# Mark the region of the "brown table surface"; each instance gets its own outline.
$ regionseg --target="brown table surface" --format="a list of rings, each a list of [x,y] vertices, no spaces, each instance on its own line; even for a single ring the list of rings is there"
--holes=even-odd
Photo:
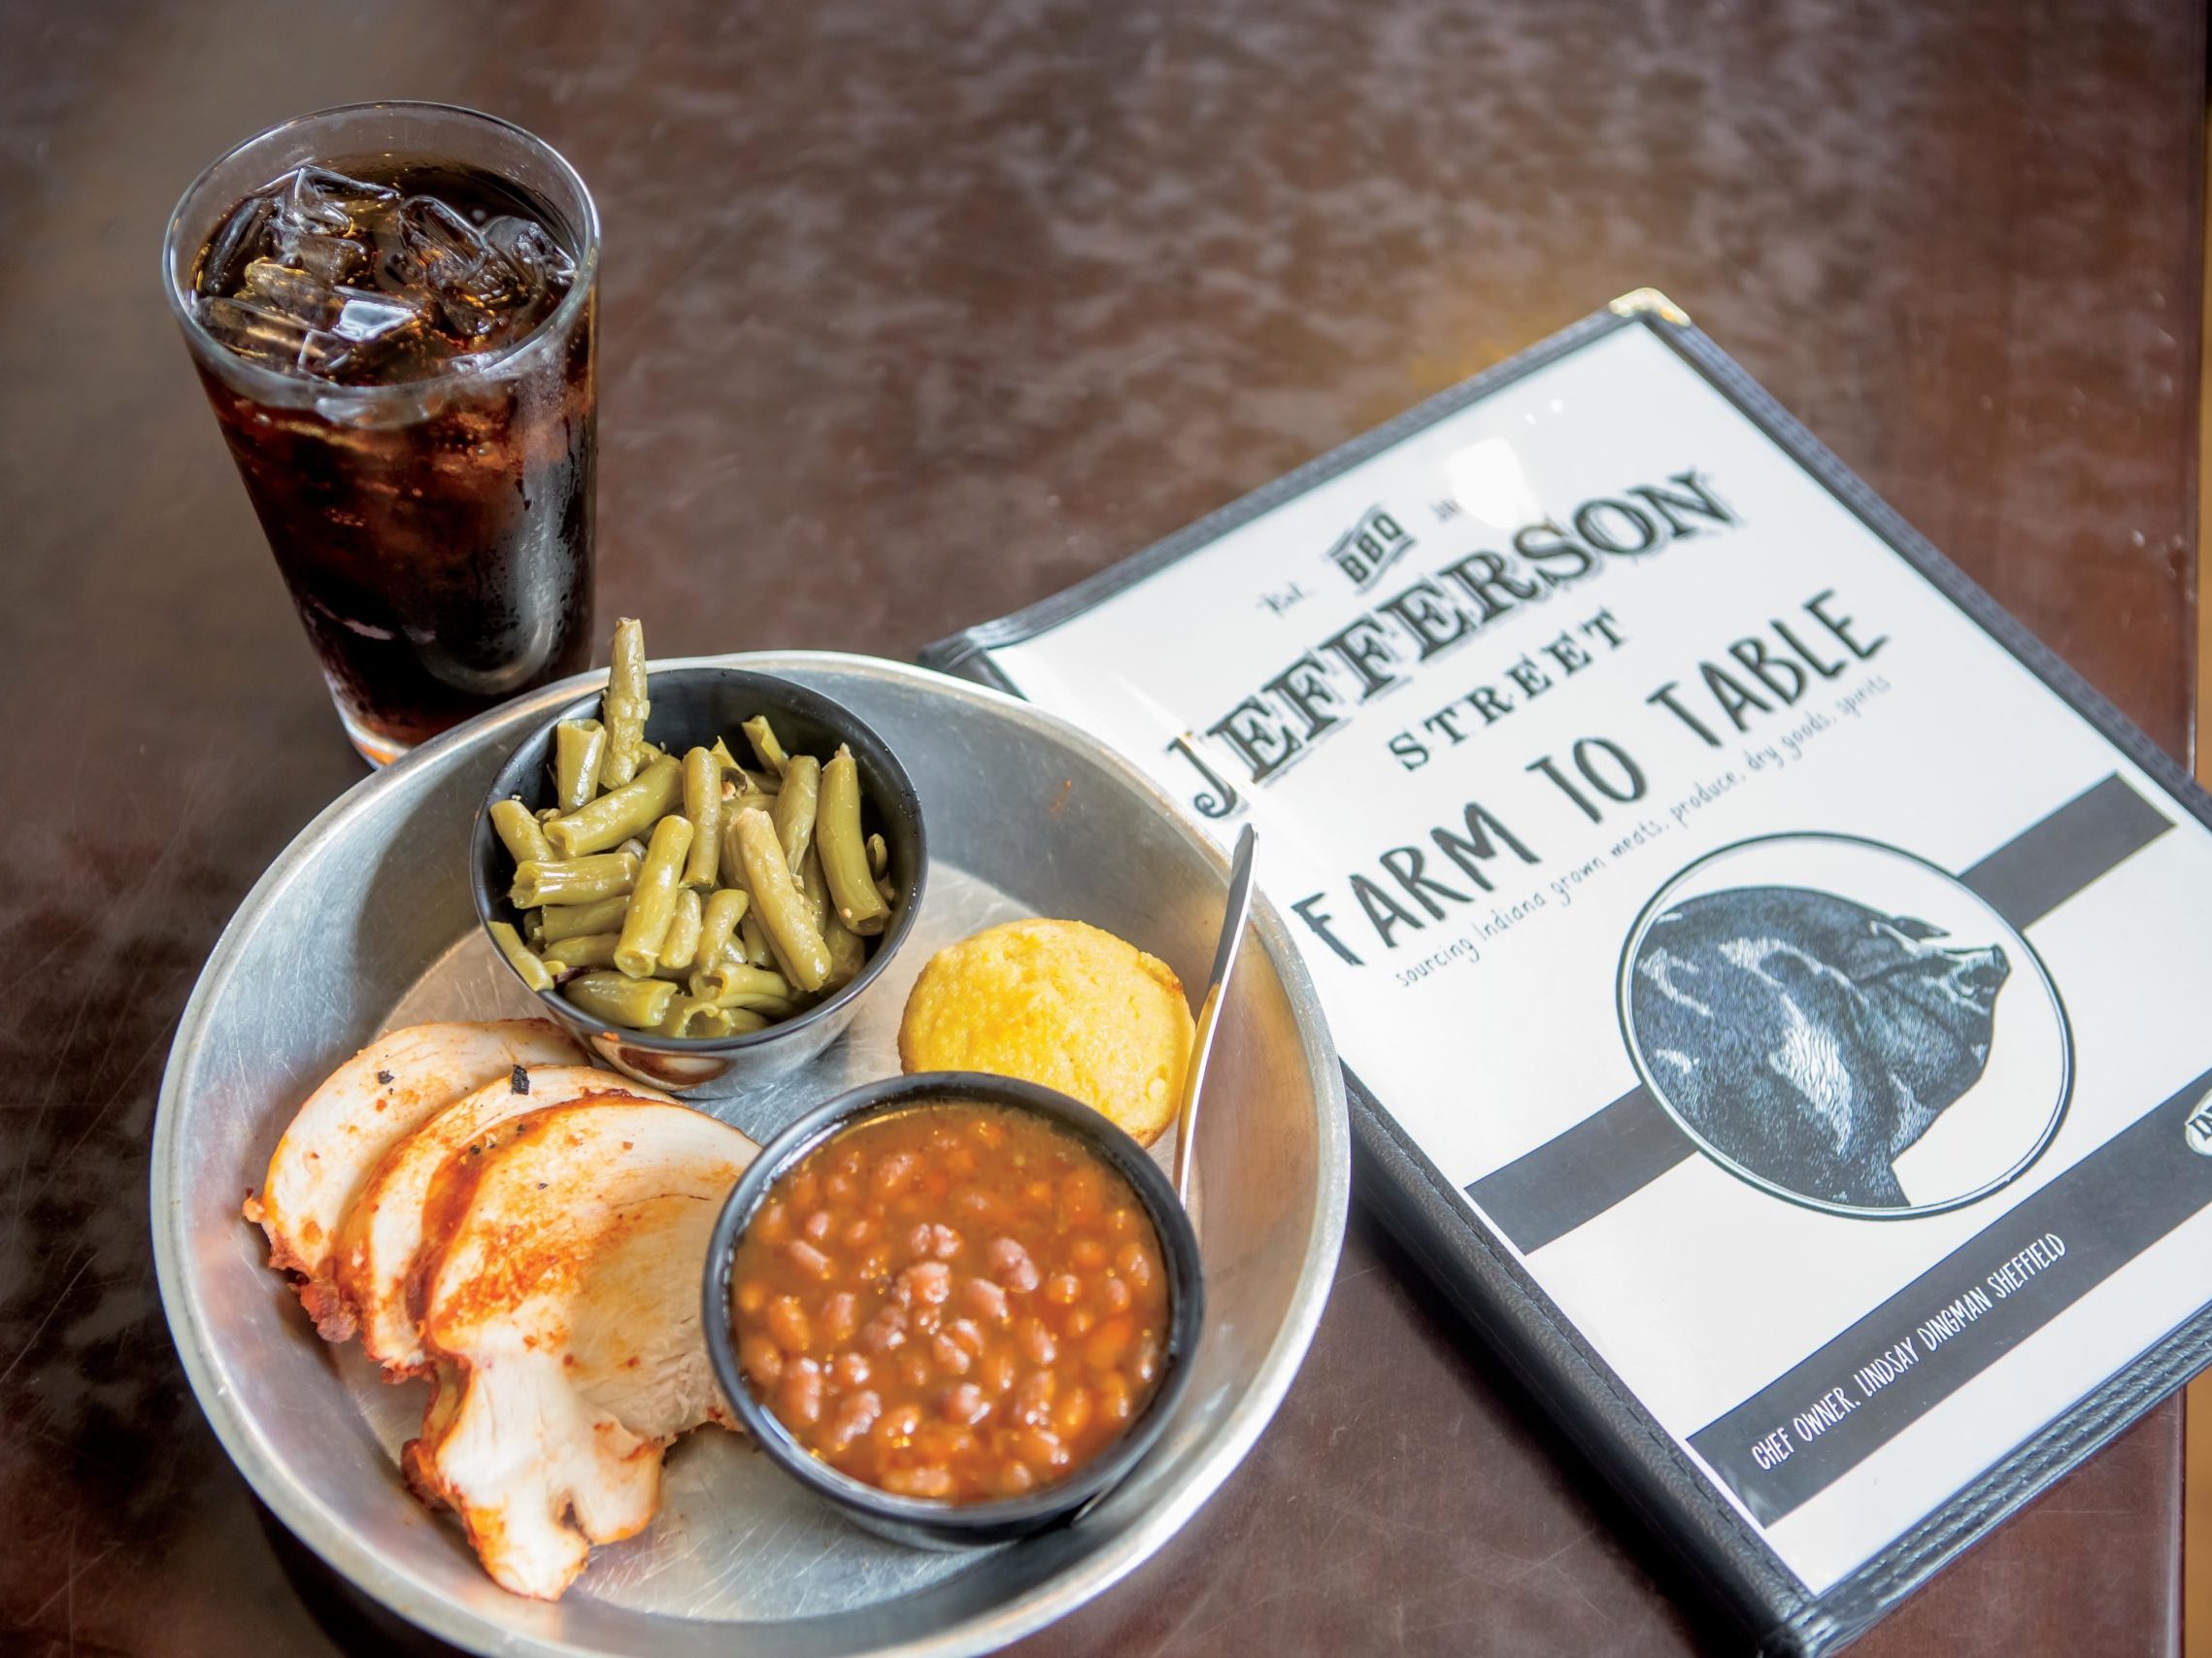
[[[1047,594],[1638,285],[1661,286],[1916,523],[2176,754],[2188,738],[2203,11],[2184,2],[1426,6],[1412,0],[715,3],[675,10],[533,0],[469,13],[436,3],[56,7],[17,0],[0,9],[0,772],[8,848],[0,889],[0,1619],[12,1648],[146,1653],[374,1649],[392,1634],[259,1510],[202,1422],[173,1358],[149,1261],[145,1146],[176,1016],[219,928],[263,865],[361,769],[345,744],[153,283],[166,210],[200,163],[270,119],[352,97],[426,95],[498,110],[556,141],[594,186],[604,210],[602,612],[643,615],[660,653],[815,645],[908,657],[927,639]],[[1678,1652],[1701,1641],[1656,1559],[1369,1223],[1355,1215],[1336,1292],[1306,1368],[1259,1448],[1163,1558],[1029,1645],[1034,1652]],[[2181,1419],[2170,1404],[1997,1534],[1865,1642],[1866,1653],[2167,1653],[2176,1641]]]

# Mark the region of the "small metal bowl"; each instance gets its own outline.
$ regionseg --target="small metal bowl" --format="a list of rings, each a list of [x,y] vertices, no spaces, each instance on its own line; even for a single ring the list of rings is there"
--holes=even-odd
[[[585,1015],[555,990],[536,993],[548,1011],[604,1063],[627,1075],[686,1099],[721,1099],[791,1070],[815,1057],[847,1028],[858,1003],[909,934],[923,896],[928,863],[921,805],[913,784],[893,753],[866,724],[827,696],[784,679],[729,668],[673,668],[649,672],[649,735],[666,751],[680,755],[691,746],[741,740],[741,722],[765,714],[789,752],[828,759],[841,743],[849,746],[858,766],[864,829],[884,834],[900,898],[861,970],[850,983],[812,1008],[751,1033],[727,1037],[675,1038],[615,1027]],[[561,721],[597,717],[601,694],[596,691],[557,711],[511,753],[478,810],[472,832],[470,879],[476,910],[485,926],[500,920],[519,928],[520,916],[509,899],[514,862],[490,826],[487,810],[498,801],[517,795],[533,811],[553,803],[553,731]]]
[[[1189,1384],[1203,1319],[1203,1287],[1197,1237],[1168,1180],[1139,1144],[1102,1114],[1068,1097],[1035,1084],[979,1072],[942,1071],[888,1078],[849,1091],[795,1121],[765,1147],[726,1200],[709,1244],[702,1298],[702,1328],[717,1379],[742,1422],[771,1460],[863,1529],[911,1546],[940,1550],[1003,1542],[1074,1519],[1126,1477],[1159,1439]],[[740,1370],[732,1325],[732,1269],[738,1241],[776,1181],[824,1141],[864,1120],[936,1102],[956,1100],[1006,1106],[1032,1113],[1074,1134],[1124,1179],[1142,1203],[1159,1240],[1170,1301],[1160,1380],[1141,1411],[1100,1454],[1054,1485],[1015,1498],[961,1505],[894,1495],[839,1472],[807,1451],[747,1386]]]

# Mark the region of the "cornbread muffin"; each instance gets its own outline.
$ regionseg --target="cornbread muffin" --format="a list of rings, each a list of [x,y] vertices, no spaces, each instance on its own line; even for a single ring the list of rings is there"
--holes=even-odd
[[[1168,965],[1110,933],[1081,922],[1036,919],[994,926],[937,953],[922,971],[905,1008],[899,1035],[900,1061],[907,1071],[969,1069],[1028,1080],[1058,1090],[1094,1107],[1146,1146],[1156,1140],[1177,1111],[1195,1026],[1183,988]]]

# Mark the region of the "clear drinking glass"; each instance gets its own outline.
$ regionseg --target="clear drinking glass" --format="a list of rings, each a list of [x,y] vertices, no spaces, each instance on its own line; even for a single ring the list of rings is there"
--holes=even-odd
[[[348,105],[294,119],[254,137],[216,161],[183,195],[164,236],[161,281],[353,746],[378,765],[499,700],[587,666],[591,651],[595,438],[594,332],[599,228],[592,197],[566,159],[532,134],[485,114],[433,103]]]

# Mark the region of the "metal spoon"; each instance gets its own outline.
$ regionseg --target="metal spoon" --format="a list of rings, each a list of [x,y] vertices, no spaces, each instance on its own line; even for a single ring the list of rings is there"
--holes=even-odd
[[[1237,958],[1250,907],[1256,834],[1249,823],[1241,831],[1233,856],[1224,918],[1208,985],[1196,1018],[1196,1029],[1178,1119],[1174,1165],[1175,1187],[1179,1198],[1188,1207],[1194,1156],[1194,1136],[1200,1096],[1227,984]]]

